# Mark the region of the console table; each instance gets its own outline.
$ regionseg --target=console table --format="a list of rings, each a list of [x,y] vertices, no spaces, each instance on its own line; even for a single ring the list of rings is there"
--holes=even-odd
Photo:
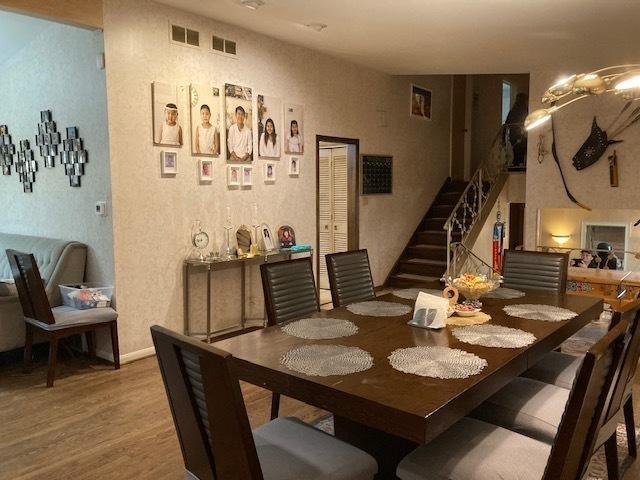
[[[252,257],[243,257],[230,259],[208,260],[186,259],[183,264],[184,322],[184,334],[188,336],[204,336],[207,342],[211,341],[212,333],[224,333],[227,329],[218,332],[212,331],[211,312],[212,302],[211,285],[213,272],[223,270],[237,268],[241,269],[241,293],[240,297],[241,309],[240,327],[244,329],[246,322],[245,308],[246,290],[246,268],[252,266],[258,266],[264,263],[281,261],[291,259],[292,255],[303,254],[313,255],[313,249],[304,251],[292,251],[288,249],[275,250]],[[190,326],[189,294],[190,290],[190,274],[206,271],[206,290],[205,294],[206,302],[206,332],[192,332]]]
[[[571,294],[602,298],[604,302],[610,305],[613,311],[623,312],[635,308],[640,302],[639,298],[640,292],[640,274],[628,271],[570,267],[568,270],[567,293]]]

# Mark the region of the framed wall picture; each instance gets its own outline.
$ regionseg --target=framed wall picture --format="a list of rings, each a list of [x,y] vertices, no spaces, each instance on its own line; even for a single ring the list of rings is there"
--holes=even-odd
[[[161,171],[162,175],[176,175],[178,170],[177,167],[177,152],[171,151],[161,151]]]
[[[264,167],[264,182],[267,183],[274,183],[276,179],[276,163],[274,162],[265,162]]]
[[[200,85],[190,85],[190,92],[191,148],[193,156],[206,156],[217,157],[220,153],[221,104],[219,88]]]
[[[361,155],[361,191],[362,195],[380,194],[391,194],[393,189],[393,164],[391,156],[379,155],[367,155]]]
[[[272,251],[275,247],[275,243],[269,227],[266,223],[262,223],[260,229],[261,235],[264,245],[265,251]]]
[[[425,88],[417,85],[411,84],[410,89],[411,89],[410,94],[411,94],[410,101],[410,116],[414,118],[418,118],[426,120],[431,120],[432,116],[432,94],[431,90]]]
[[[304,154],[304,128],[303,107],[299,105],[289,104],[285,104],[284,121],[284,128],[285,154]]]
[[[296,176],[296,178],[299,174],[300,168],[300,163],[301,157],[297,157],[291,156],[293,157],[289,157],[288,172],[289,176]]]
[[[180,94],[181,87],[174,85],[157,82],[152,82],[152,109],[153,141],[154,145],[158,145],[180,147],[183,145],[183,137],[182,120],[179,115],[181,109],[180,98]]]
[[[203,183],[213,182],[213,161],[211,160],[202,159],[198,161],[199,181]]]
[[[249,166],[243,166],[241,167],[242,171],[242,186],[249,186],[253,185],[253,167]]]
[[[259,158],[279,159],[281,155],[281,145],[283,136],[282,119],[282,100],[278,98],[270,97],[262,95],[257,95],[258,134],[258,154]]]
[[[229,187],[238,186],[241,184],[241,166],[229,165],[227,168],[227,184]]]
[[[230,84],[225,84],[225,121],[227,144],[227,160],[231,162],[249,162],[253,161],[252,109],[252,92],[251,88]]]

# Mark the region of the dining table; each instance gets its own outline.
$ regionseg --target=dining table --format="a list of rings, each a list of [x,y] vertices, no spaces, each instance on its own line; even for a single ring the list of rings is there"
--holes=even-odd
[[[333,413],[335,436],[368,452],[378,461],[379,471],[377,478],[395,478],[395,470],[400,460],[415,447],[429,442],[453,425],[571,336],[599,316],[603,308],[602,299],[541,291],[523,290],[524,296],[512,299],[482,298],[482,311],[491,317],[488,324],[520,329],[535,336],[534,342],[522,348],[497,348],[462,343],[452,333],[455,326],[433,329],[415,327],[407,324],[412,317],[415,300],[401,298],[390,293],[379,296],[374,301],[392,302],[411,306],[411,312],[401,316],[366,316],[352,313],[345,307],[318,312],[317,317],[349,320],[358,327],[356,334],[327,340],[310,340],[287,334],[279,325],[273,326],[216,342],[215,346],[232,354],[239,379]],[[440,346],[463,350],[486,360],[486,367],[479,373],[465,378],[449,379],[435,378],[406,373],[392,368],[388,357],[397,349],[418,346]],[[283,365],[282,358],[288,351],[305,345],[340,345],[360,348],[373,356],[373,366],[363,371],[344,375],[312,376],[292,370]],[[568,320],[556,321],[533,320],[509,316],[503,311],[503,307],[517,304],[549,305],[570,310],[578,315]]]

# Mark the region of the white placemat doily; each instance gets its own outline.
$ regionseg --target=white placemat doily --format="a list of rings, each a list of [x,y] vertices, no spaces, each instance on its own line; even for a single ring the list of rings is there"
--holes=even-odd
[[[452,331],[453,336],[462,342],[474,345],[478,345],[487,347],[508,348],[520,348],[530,345],[535,342],[536,337],[531,333],[518,329],[495,325],[475,325],[471,326],[456,328]]]
[[[578,315],[578,314],[570,310],[559,307],[549,305],[537,304],[518,304],[505,306],[503,309],[507,315],[515,317],[533,320],[538,320],[556,322],[572,319]]]
[[[332,339],[354,335],[358,332],[358,327],[348,320],[331,318],[305,318],[283,325],[281,328],[284,333],[300,338],[317,340],[326,339]]]
[[[413,309],[409,306],[399,303],[383,301],[367,301],[350,304],[346,309],[354,314],[366,316],[378,316],[382,317],[391,316],[401,316],[411,312]]]
[[[427,377],[446,379],[460,379],[479,374],[488,364],[486,360],[468,352],[462,350],[439,346],[419,346],[394,350],[388,358],[392,367],[402,372]]]
[[[281,360],[281,364],[291,370],[311,376],[320,376],[343,375],[354,373],[367,370],[373,366],[373,358],[370,353],[356,347],[350,347],[339,345],[305,345],[291,350],[282,356]]]

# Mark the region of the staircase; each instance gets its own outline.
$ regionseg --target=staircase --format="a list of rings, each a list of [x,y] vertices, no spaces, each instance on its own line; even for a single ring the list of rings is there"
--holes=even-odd
[[[447,232],[444,228],[446,222],[461,198],[469,182],[448,179],[439,192],[431,206],[417,228],[411,239],[391,271],[384,285],[395,287],[403,287],[433,284],[441,279],[447,268]],[[452,241],[461,241],[461,233],[453,233]]]

